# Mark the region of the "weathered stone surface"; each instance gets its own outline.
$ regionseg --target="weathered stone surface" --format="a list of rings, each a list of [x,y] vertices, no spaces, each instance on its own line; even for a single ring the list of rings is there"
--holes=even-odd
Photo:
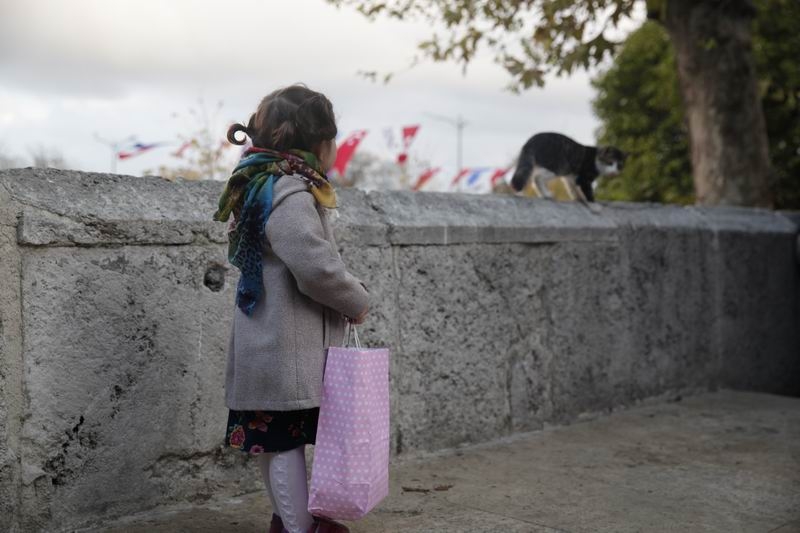
[[[22,208],[18,239],[20,244],[46,245],[155,244],[187,244],[201,237],[219,243],[225,243],[224,224],[214,222],[211,217],[216,207],[216,201],[224,186],[223,182],[175,182],[155,177],[136,178],[129,176],[84,173],[51,169],[17,169],[0,172],[0,187],[4,188],[10,198]]]
[[[392,453],[438,449],[568,422],[651,397],[730,387],[788,394],[800,394],[797,225],[790,215],[758,210],[610,204],[596,214],[579,205],[511,197],[342,191],[336,231],[344,261],[367,284],[372,300],[370,318],[359,330],[367,344],[391,348]],[[236,272],[226,261],[226,224],[211,221],[222,182],[174,183],[160,179],[25,169],[0,174],[0,407],[0,530],[18,532],[77,525],[92,517],[121,515],[158,504],[248,492],[261,484],[253,463],[222,445],[225,420],[223,377]]]
[[[20,468],[20,438],[24,409],[23,401],[22,338],[22,323],[20,299],[20,253],[15,242],[15,229],[3,208],[7,200],[0,189],[0,530],[8,530],[18,514],[19,488],[24,473]]]
[[[334,230],[336,238],[341,247],[352,243],[353,248],[361,248],[369,246],[384,246],[388,245],[387,234],[387,228],[382,216],[368,200],[368,196],[365,191],[351,189],[338,191],[338,206]]]
[[[368,195],[368,200],[375,209],[384,216],[384,221],[388,228],[389,243],[396,245],[418,244],[425,245],[442,245],[468,243],[490,243],[615,240],[614,225],[604,218],[593,214],[578,204],[559,204],[555,202],[542,200],[532,201],[528,199],[505,195],[491,195],[482,197],[476,204],[474,194],[394,192],[373,192]]]
[[[230,275],[221,291],[215,292],[204,284],[205,270],[224,261],[221,248],[131,246],[122,248],[50,248],[30,250],[23,259],[23,319],[26,326],[25,379],[28,389],[25,424],[22,435],[22,467],[40,474],[31,481],[36,494],[23,499],[33,505],[46,494],[53,505],[46,509],[55,521],[101,513],[110,505],[132,512],[157,495],[169,499],[183,499],[213,494],[217,483],[238,485],[236,470],[226,467],[243,464],[241,458],[227,456],[218,449],[226,415],[223,392],[224,353],[230,320],[226,305],[232,297],[235,280]],[[33,507],[28,510],[39,520],[47,516]]]
[[[704,221],[696,209],[669,206],[641,208],[622,206],[609,214],[617,223],[622,245],[619,268],[612,277],[620,279],[624,287],[623,310],[620,319],[626,324],[620,333],[625,338],[623,352],[631,354],[631,379],[628,383],[632,397],[644,397],[682,385],[693,387],[715,386],[719,359],[718,347],[716,343],[714,297],[719,280],[708,264],[714,254],[709,254],[713,234],[706,230]]]
[[[391,464],[389,496],[362,520],[347,524],[353,533],[463,533],[467,531],[537,533],[666,533],[797,532],[800,520],[800,398],[724,390],[674,401],[652,401],[583,423],[520,434],[491,442],[417,456],[401,456]],[[229,530],[234,522],[237,531],[263,531],[271,510],[264,489],[248,495],[150,510],[112,523],[107,522],[77,533],[209,533]]]

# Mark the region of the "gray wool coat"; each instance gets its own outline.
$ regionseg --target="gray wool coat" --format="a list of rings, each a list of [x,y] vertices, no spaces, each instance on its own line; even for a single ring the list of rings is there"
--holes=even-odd
[[[247,316],[235,305],[229,344],[225,386],[226,407],[237,410],[297,410],[319,406],[327,347],[342,345],[345,329],[345,317],[356,317],[368,307],[368,294],[362,282],[348,272],[339,254],[325,208],[318,206],[305,181],[297,176],[283,176],[275,182],[272,212],[266,225],[266,241],[262,258],[264,294],[255,307],[251,316]]]

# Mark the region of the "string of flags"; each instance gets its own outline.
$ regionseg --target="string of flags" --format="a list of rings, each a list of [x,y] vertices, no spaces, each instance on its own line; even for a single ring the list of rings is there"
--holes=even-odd
[[[441,170],[440,167],[435,167],[423,171],[417,179],[416,183],[412,186],[412,190],[417,191],[424,185],[429,181]]]
[[[514,166],[504,167],[473,167],[458,169],[456,173],[449,181],[449,189],[467,192],[476,192],[480,190],[491,190],[503,179]],[[391,151],[397,151],[396,163],[403,168],[408,162],[410,148],[420,129],[420,124],[401,127],[399,141],[395,136],[395,128],[384,128],[383,135],[386,145]],[[336,160],[328,174],[335,179],[344,176],[347,168],[361,143],[368,134],[368,130],[362,129],[350,133],[339,143]],[[143,154],[155,149],[172,144],[164,142],[140,142],[133,137],[123,144],[115,145],[117,159],[126,160]],[[417,175],[410,190],[418,191],[430,183],[443,169],[437,166],[424,169]],[[184,142],[169,155],[182,159],[187,150],[198,142],[194,138]],[[216,153],[220,153],[231,145],[222,139]]]
[[[118,160],[126,160],[146,153],[156,148],[172,145],[174,143],[162,142],[144,143],[134,139],[115,145],[116,149],[115,155]],[[175,151],[170,153],[171,156],[178,158],[183,158],[187,149],[198,144],[197,139],[192,139],[182,143]],[[227,141],[221,140],[216,151],[217,155],[223,151],[231,146]]]
[[[497,184],[506,177],[514,165],[505,167],[474,167],[460,169],[449,182],[449,189],[465,192],[487,192],[494,189]]]
[[[451,182],[451,187],[457,186],[465,176],[467,186],[474,186],[482,180],[488,177],[489,183],[493,188],[512,168],[511,166],[504,168],[483,167],[479,168],[469,168],[461,169],[455,176]]]
[[[451,190],[474,191],[482,189],[492,188],[507,175],[511,167],[480,167],[459,169],[455,176],[451,179],[449,185]],[[397,151],[396,162],[399,166],[407,165],[409,158],[409,150],[420,129],[420,124],[401,127],[399,133],[399,141],[394,128],[383,128],[382,133],[386,146],[392,151]],[[338,147],[337,158],[329,173],[334,179],[344,176],[347,169],[360,144],[367,135],[369,130],[356,130],[341,140]],[[443,170],[438,166],[425,169],[418,175],[411,186],[411,190],[418,191],[428,184]]]
[[[344,176],[345,171],[355,152],[361,142],[367,134],[367,130],[358,130],[352,133],[339,144],[338,148],[336,161],[328,172],[334,177],[339,177]]]
[[[182,158],[186,150],[193,145],[194,141],[190,141],[186,141],[175,151],[170,154],[174,157],[178,158]]]
[[[143,143],[136,141],[131,141],[118,148],[116,155],[119,160],[123,160],[140,155],[158,147],[165,145],[166,143],[161,142],[153,143]]]

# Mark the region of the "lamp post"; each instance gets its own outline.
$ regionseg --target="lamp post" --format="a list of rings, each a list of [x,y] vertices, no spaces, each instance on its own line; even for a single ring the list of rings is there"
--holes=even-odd
[[[456,128],[457,132],[457,160],[456,158],[457,165],[456,172],[460,171],[462,168],[462,140],[464,127],[468,124],[462,117],[460,114],[454,118],[427,112],[424,114],[439,121],[442,121],[452,125]]]
[[[135,138],[134,136],[130,136],[124,139],[116,141],[105,139],[95,132],[94,137],[97,141],[109,147],[111,151],[111,172],[112,174],[116,173],[116,164],[118,151],[121,144],[127,142],[132,142]]]

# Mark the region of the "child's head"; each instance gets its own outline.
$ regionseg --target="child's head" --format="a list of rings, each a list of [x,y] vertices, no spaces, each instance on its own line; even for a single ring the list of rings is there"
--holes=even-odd
[[[227,135],[228,142],[243,146],[245,139],[238,140],[235,135],[239,130],[249,136],[254,147],[284,151],[291,149],[298,149],[312,152],[319,158],[325,172],[332,166],[336,155],[335,139],[337,130],[331,102],[322,94],[314,91],[302,85],[294,85],[275,91],[263,98],[256,111],[249,119],[247,126],[237,123],[230,126]]]

